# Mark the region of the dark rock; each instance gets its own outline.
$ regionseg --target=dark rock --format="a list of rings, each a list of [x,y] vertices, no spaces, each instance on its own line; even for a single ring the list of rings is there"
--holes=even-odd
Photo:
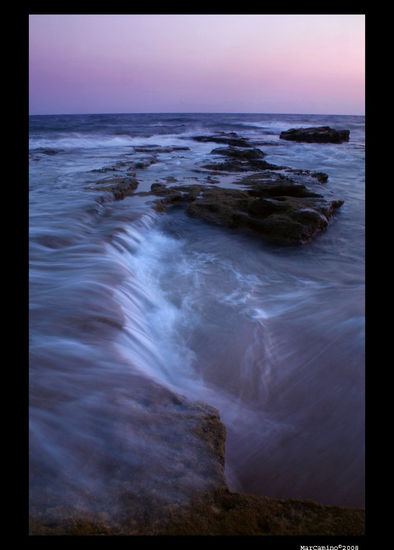
[[[64,151],[63,149],[59,149],[45,148],[39,147],[41,148],[36,148],[31,151],[31,153],[36,154],[34,153],[44,154],[50,156],[52,156]]]
[[[151,193],[157,195],[165,197],[161,202],[163,205],[168,204],[173,204],[174,202],[185,201],[187,202],[193,200],[198,197],[202,189],[202,185],[191,185],[179,186],[167,187],[163,184],[156,183],[151,185]]]
[[[130,165],[133,169],[143,169],[150,166],[151,165],[158,162],[157,158],[156,156],[152,156],[135,162]]]
[[[290,173],[295,176],[309,177],[312,178],[316,179],[321,183],[326,183],[328,179],[328,175],[326,173],[322,172],[318,172],[307,170],[294,169],[286,168],[286,172]]]
[[[336,130],[326,126],[322,126],[320,127],[298,128],[293,128],[280,133],[280,139],[295,141],[306,142],[329,143],[339,143],[349,140],[350,130]]]
[[[247,188],[243,190],[223,188],[205,185],[167,187],[155,184],[151,189],[154,194],[164,197],[157,203],[157,209],[162,211],[175,204],[186,206],[186,211],[190,216],[202,219],[207,222],[229,228],[246,230],[261,236],[266,240],[282,245],[297,245],[306,243],[327,227],[329,219],[342,204],[343,200],[326,200],[323,196],[308,189],[306,185],[293,182],[290,178],[274,172],[250,175],[237,182]]]
[[[215,154],[220,155],[227,156],[231,158],[242,160],[254,160],[259,159],[264,157],[266,155],[262,151],[256,148],[247,148],[249,149],[243,148],[239,149],[231,146],[224,148],[217,148],[212,150],[210,154]]]
[[[49,149],[45,149],[41,151],[43,154],[50,155],[55,155],[59,153],[60,151],[61,150]]]
[[[234,131],[229,133],[221,133],[213,135],[207,136],[194,136],[190,139],[197,141],[206,143],[209,142],[213,142],[225,144],[237,147],[250,147],[249,141],[245,138],[238,136]]]
[[[155,183],[151,185],[151,191],[156,194],[160,194],[163,192],[165,195],[168,189],[166,185],[158,183]]]
[[[113,166],[109,166],[111,167],[103,167],[98,169],[94,169],[90,171],[94,173],[99,173],[116,172],[117,170],[117,168]]]
[[[256,192],[235,194],[232,190],[218,189],[216,196],[211,193],[203,192],[202,197],[195,200],[188,206],[187,211],[189,215],[203,219],[208,222],[231,228],[244,228],[260,234],[266,239],[281,245],[295,245],[307,243],[317,234],[325,229],[328,224],[328,219],[341,204],[341,201],[333,201],[327,202],[314,196],[290,196],[275,196],[271,188],[270,192],[271,198],[267,198],[262,190],[258,195]],[[278,189],[278,194],[283,190]]]
[[[98,498],[75,485],[74,492],[69,490],[57,491],[53,488],[54,480],[46,480],[40,503],[34,502],[30,505],[29,535],[98,535],[102,536],[169,535],[333,535],[340,536],[364,534],[364,509],[320,505],[311,501],[292,499],[277,499],[233,492],[228,489],[224,472],[226,431],[217,411],[204,403],[191,401],[151,382],[145,382],[134,375],[133,386],[138,388],[138,405],[128,411],[128,421],[133,427],[130,432],[139,434],[139,446],[143,445],[142,434],[148,434],[154,451],[146,444],[143,463],[139,464],[121,461],[115,464],[104,462],[105,470],[111,474],[102,479],[107,491]],[[129,436],[125,423],[126,436],[122,438],[120,450],[126,455],[134,450],[134,441]],[[89,460],[109,460],[104,458],[92,456]]]
[[[79,450],[85,459],[84,470],[79,481],[69,478],[74,466],[67,472],[56,470],[42,473],[42,464],[32,461],[30,465],[31,481],[31,494],[30,513],[32,517],[32,531],[59,534],[76,530],[78,523],[86,526],[103,522],[112,533],[120,529],[129,531],[154,529],[158,523],[163,528],[174,511],[189,505],[191,499],[208,492],[226,488],[224,466],[226,430],[216,409],[202,402],[194,401],[175,393],[147,378],[133,373],[127,377],[135,393],[129,394],[128,405],[117,417],[113,427],[114,431],[106,435],[105,444],[114,446],[110,453],[91,453],[88,448]],[[84,475],[101,475],[99,480],[86,491]],[[135,460],[135,455],[142,456],[142,460]]]
[[[128,196],[132,195],[134,191],[138,186],[139,182],[135,177],[131,176],[127,176],[125,177],[118,177],[108,178],[98,181],[97,184],[99,187],[95,188],[101,191],[108,191],[113,193],[115,200],[121,200]]]
[[[175,151],[179,151],[190,150],[190,148],[185,146],[167,146],[155,145],[151,144],[153,145],[148,145],[134,146],[133,148],[135,152],[146,152],[165,153],[169,153]]]
[[[252,160],[244,161],[236,159],[230,159],[224,162],[216,163],[210,163],[202,165],[202,169],[203,168],[213,171],[237,172],[256,171],[260,171],[269,169],[272,170],[278,170],[282,169],[282,167],[274,165],[263,160]]]
[[[205,495],[201,498],[195,499],[192,506],[188,509],[182,510],[158,535],[175,535],[262,536],[266,535],[271,536],[285,535],[289,536],[310,535],[344,536],[348,535],[359,536],[365,534],[365,512],[361,509],[332,506],[324,506],[315,502],[292,499],[275,499],[247,494],[233,493],[226,489],[222,489]]]

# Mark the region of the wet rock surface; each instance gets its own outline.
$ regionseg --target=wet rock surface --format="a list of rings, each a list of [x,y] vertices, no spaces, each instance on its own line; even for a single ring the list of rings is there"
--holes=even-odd
[[[238,147],[250,147],[250,143],[248,139],[240,136],[235,132],[231,132],[225,133],[226,132],[221,132],[213,135],[205,136],[200,135],[191,137],[193,140],[205,143],[212,142]]]
[[[286,246],[305,244],[327,228],[329,220],[343,203],[341,199],[327,199],[320,192],[316,192],[316,185],[328,182],[328,175],[323,172],[290,168],[272,164],[263,159],[265,153],[234,132],[222,133],[209,136],[193,136],[194,140],[205,142],[217,141],[228,145],[212,149],[208,155],[224,160],[205,163],[201,162],[194,172],[199,173],[195,184],[168,186],[162,183],[152,183],[150,192],[137,193],[145,196],[151,194],[161,198],[154,202],[154,208],[160,212],[166,212],[172,206],[184,207],[188,215],[219,226],[245,231],[272,243]],[[147,145],[133,147],[133,156],[144,155],[137,160],[133,158],[128,162],[119,162],[112,166],[101,168],[102,172],[113,172],[113,176],[94,182],[96,190],[112,192],[115,201],[135,194],[138,184],[134,170],[142,169],[160,161],[158,157],[159,153],[188,150],[188,147]],[[232,182],[232,188],[224,188],[215,176],[239,174],[246,174]],[[332,130],[327,127],[309,129],[325,135]],[[172,175],[168,175],[163,178],[168,184],[179,180]],[[235,183],[241,189],[233,189]]]
[[[40,148],[36,148],[29,151],[29,155],[30,159],[34,161],[38,161],[45,156],[53,156],[63,152],[65,151],[62,149],[58,149],[39,147]]]
[[[121,176],[103,179],[96,182],[97,190],[103,191],[112,192],[113,196],[115,200],[121,200],[128,196],[132,195],[138,186],[139,182],[132,174],[128,176]]]
[[[211,151],[211,154],[221,155],[226,156],[232,158],[243,160],[254,160],[262,158],[266,155],[264,152],[258,149],[253,147],[245,149],[246,148],[240,148],[229,146],[230,147],[216,148]]]
[[[70,463],[68,468],[60,471],[51,463],[44,472],[40,462],[30,461],[31,519],[31,534],[51,533],[58,534],[71,531],[78,525],[105,524],[111,532],[124,531],[136,532],[163,527],[173,514],[188,507],[192,499],[226,487],[224,472],[225,428],[216,409],[204,403],[190,400],[165,388],[146,378],[135,374],[126,378],[133,390],[127,398],[116,390],[108,390],[108,399],[114,402],[125,399],[123,412],[112,417],[108,413],[103,424],[90,423],[89,430],[84,424],[86,414],[80,416],[79,429],[83,428],[84,440],[80,442],[75,431],[61,435],[65,454],[72,448],[74,460],[79,460],[79,466]],[[30,444],[32,450],[40,443],[33,435]],[[89,413],[95,415],[93,408]]]
[[[350,130],[336,130],[326,126],[322,126],[320,127],[298,128],[293,128],[280,133],[280,139],[303,142],[330,143],[340,143],[349,140]]]
[[[274,499],[229,491],[224,477],[225,449],[225,429],[216,410],[204,403],[194,402],[143,379],[135,379],[139,394],[138,403],[130,401],[128,418],[117,420],[112,429],[117,458],[89,453],[84,464],[84,479],[92,465],[96,469],[98,461],[105,474],[105,483],[99,494],[76,483],[78,491],[68,489],[68,480],[52,479],[50,473],[36,479],[33,463],[31,467],[33,492],[35,483],[46,484],[40,501],[30,507],[30,535],[280,535],[362,535],[364,531],[364,512],[360,509],[322,505],[309,501],[290,499]],[[135,463],[122,457],[132,457],[136,436],[139,451],[146,458]],[[128,423],[132,424],[133,438],[128,438]],[[124,430],[123,437],[116,439],[116,433]],[[144,450],[145,433],[149,442]]]
[[[86,441],[77,441],[84,455],[82,478],[87,480],[98,479],[102,485],[97,493],[96,486],[82,485],[49,463],[46,473],[33,463],[31,469],[33,504],[30,509],[30,535],[355,535],[362,535],[364,531],[364,510],[322,505],[313,502],[293,499],[274,499],[230,492],[225,481],[225,429],[216,410],[206,404],[189,400],[141,376],[129,375],[123,387],[133,387],[133,393],[122,406],[123,417],[119,417],[119,408],[113,418],[105,418],[110,432],[101,434],[105,427],[92,424],[98,433],[89,433],[93,440],[105,441],[111,452],[87,452]],[[263,160],[265,153],[234,132],[224,133],[208,136],[193,136],[196,142],[225,144],[208,153],[226,159],[220,162],[202,163],[198,183],[185,185],[172,175],[164,176],[165,183],[153,183],[148,192],[136,192],[139,182],[133,170],[145,168],[160,161],[159,153],[169,153],[189,148],[151,145],[134,146],[131,160],[98,169],[98,173],[111,173],[108,177],[93,181],[90,189],[112,193],[114,201],[138,194],[147,197],[159,212],[168,212],[174,207],[184,208],[191,217],[233,230],[239,230],[280,245],[299,245],[308,242],[327,228],[329,220],[343,203],[341,199],[328,199],[322,191],[328,176],[324,173],[277,166]],[[226,171],[233,177],[232,188],[223,187],[221,178]],[[126,397],[113,394],[105,388],[110,403]],[[143,456],[143,460],[133,461],[133,457]],[[32,436],[31,445],[37,444]]]
[[[134,152],[139,153],[153,152],[158,153],[168,153],[176,151],[181,151],[190,150],[190,148],[186,146],[166,146],[151,144],[153,145],[146,145],[134,146],[133,148]]]
[[[189,215],[213,224],[234,229],[246,230],[276,244],[285,245],[297,245],[307,243],[317,234],[327,228],[329,219],[342,204],[343,200],[327,200],[320,194],[312,191],[304,184],[296,183],[289,178],[280,174],[269,173],[247,176],[237,182],[244,190],[230,189],[209,185],[179,186],[167,187],[160,184],[152,185],[151,193],[164,197],[155,205],[158,210],[164,211],[171,206],[184,206]]]
[[[274,165],[263,160],[246,160],[230,159],[223,162],[213,163],[209,163],[201,165],[202,168],[215,172],[239,172],[260,171],[268,169],[275,170],[281,169],[281,167]]]

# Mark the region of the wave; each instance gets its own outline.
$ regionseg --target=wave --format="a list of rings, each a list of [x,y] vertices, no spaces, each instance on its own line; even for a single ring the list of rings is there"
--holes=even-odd
[[[132,144],[132,137],[125,135],[115,135],[90,134],[76,133],[66,133],[48,138],[38,137],[31,137],[29,141],[29,149],[32,150],[41,148],[60,147],[64,149],[84,148],[89,149],[94,149],[102,147],[112,147],[127,146]]]
[[[158,146],[179,145],[184,146],[184,139],[192,136],[195,132],[190,130],[181,134],[175,134],[171,133],[165,134],[155,134],[148,136],[133,136],[125,134],[121,135],[69,133],[53,136],[49,138],[41,137],[30,137],[29,142],[29,150],[32,152],[45,149],[61,149],[65,150],[84,149],[119,148],[146,145],[160,145]]]

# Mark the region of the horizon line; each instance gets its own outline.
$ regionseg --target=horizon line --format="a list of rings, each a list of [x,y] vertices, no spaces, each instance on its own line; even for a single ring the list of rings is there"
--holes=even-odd
[[[272,115],[293,115],[316,116],[365,116],[365,113],[361,114],[351,114],[329,113],[310,113],[298,112],[300,113],[292,112],[276,112],[230,111],[220,112],[222,111],[147,111],[145,112],[97,112],[91,113],[87,112],[75,113],[29,113],[29,116],[86,116],[109,115],[147,115],[160,114],[167,115],[172,114],[183,115],[187,114],[194,115],[200,115],[209,114],[213,115],[224,114],[240,114],[251,115],[249,114],[263,115],[267,114]]]

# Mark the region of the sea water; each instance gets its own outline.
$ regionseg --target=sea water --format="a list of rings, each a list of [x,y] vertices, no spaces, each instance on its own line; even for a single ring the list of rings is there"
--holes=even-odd
[[[86,457],[117,454],[116,437],[139,438],[127,422],[139,400],[138,389],[131,384],[130,373],[135,373],[186,397],[217,407],[226,429],[226,478],[231,490],[272,497],[312,499],[328,505],[364,506],[364,116],[244,114],[112,114],[96,115],[31,116],[29,132],[29,308],[31,482],[67,471],[75,486],[87,482]],[[162,214],[153,209],[152,196],[140,194],[113,201],[111,193],[98,189],[97,181],[111,175],[111,169],[147,156],[134,148],[150,146],[166,147],[149,167],[134,170],[139,192],[149,191],[152,183],[203,184],[209,174],[200,168],[217,144],[194,141],[192,136],[235,131],[265,152],[268,163],[328,173],[325,194],[345,201],[324,233],[302,247],[279,247],[188,217],[182,209]],[[338,144],[297,143],[278,139],[282,129],[322,125],[351,130],[349,142]],[[107,475],[97,459],[90,489]],[[130,455],[121,458],[131,470],[139,459],[137,444]],[[217,185],[236,185],[234,175],[217,177]],[[122,435],[113,427],[124,418]]]

